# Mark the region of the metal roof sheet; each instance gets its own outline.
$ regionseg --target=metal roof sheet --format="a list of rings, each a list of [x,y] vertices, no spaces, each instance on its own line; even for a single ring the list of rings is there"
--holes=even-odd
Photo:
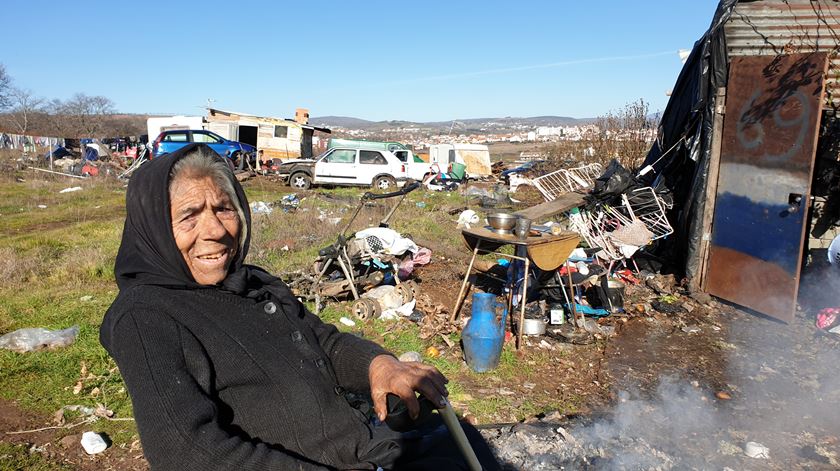
[[[823,51],[832,53],[826,85],[826,102],[833,101],[836,105],[840,105],[840,37],[840,3],[836,0],[759,0],[755,1],[741,1],[736,4],[734,11],[725,26],[726,39],[729,56],[760,55],[775,55],[785,53]]]

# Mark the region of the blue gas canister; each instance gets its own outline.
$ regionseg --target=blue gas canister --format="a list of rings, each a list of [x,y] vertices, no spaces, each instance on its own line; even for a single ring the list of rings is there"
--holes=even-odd
[[[496,301],[496,296],[489,293],[474,293],[472,300],[472,306],[471,317],[462,333],[462,339],[466,362],[470,368],[477,372],[486,372],[492,370],[498,366],[504,340],[505,324],[507,310],[503,304]],[[497,314],[497,310],[501,310],[501,314]]]

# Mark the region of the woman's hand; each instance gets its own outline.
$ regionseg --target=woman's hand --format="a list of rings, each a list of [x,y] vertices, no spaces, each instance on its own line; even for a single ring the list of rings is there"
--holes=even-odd
[[[435,367],[418,362],[402,362],[389,355],[379,355],[372,360],[369,369],[369,377],[374,408],[380,420],[384,421],[387,415],[387,394],[391,393],[397,395],[404,401],[412,419],[416,419],[420,408],[415,391],[422,394],[434,404],[440,407],[444,406],[443,398],[448,395],[445,384],[449,382]]]

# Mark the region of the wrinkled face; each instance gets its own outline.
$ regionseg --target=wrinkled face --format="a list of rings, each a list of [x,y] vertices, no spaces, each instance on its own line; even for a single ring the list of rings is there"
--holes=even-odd
[[[216,185],[211,178],[193,178],[186,176],[173,181],[170,192],[170,205],[173,233],[177,246],[190,270],[195,281],[202,285],[217,285],[225,279],[228,269],[236,254],[240,232],[240,221],[235,207],[227,194]]]

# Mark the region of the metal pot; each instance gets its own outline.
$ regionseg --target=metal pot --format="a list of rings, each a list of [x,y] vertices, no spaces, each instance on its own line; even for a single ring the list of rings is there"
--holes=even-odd
[[[518,218],[519,217],[508,213],[494,213],[487,216],[487,220],[489,224],[496,232],[505,233],[510,233],[514,227]]]
[[[536,336],[544,335],[546,330],[546,324],[545,320],[541,319],[531,319],[525,318],[523,325],[523,335]]]

